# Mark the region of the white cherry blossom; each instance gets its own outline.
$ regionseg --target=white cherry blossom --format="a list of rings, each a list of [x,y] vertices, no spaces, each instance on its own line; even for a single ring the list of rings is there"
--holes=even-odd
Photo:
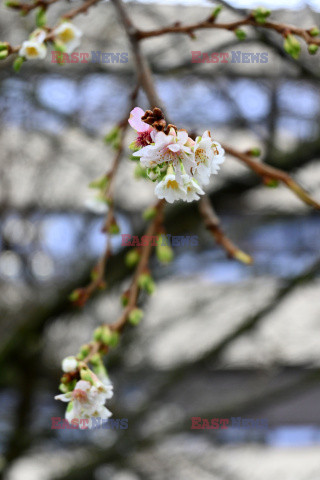
[[[133,147],[137,150],[132,155],[139,158],[141,166],[147,169],[147,177],[156,183],[155,193],[159,199],[165,199],[170,203],[180,199],[189,202],[199,199],[204,193],[202,186],[208,184],[211,174],[217,174],[224,159],[224,151],[220,144],[211,138],[210,130],[205,131],[202,136],[198,136],[195,141],[190,138],[185,130],[178,130],[172,126],[168,133],[157,131],[141,120],[145,112],[141,108],[137,107],[130,112],[129,124],[137,131],[138,135],[142,135],[141,140],[133,143]]]
[[[108,418],[113,415],[105,406],[106,400],[112,398],[113,394],[113,387],[110,381],[105,379],[101,380],[91,372],[91,376],[95,384],[85,380],[78,381],[73,391],[55,396],[55,400],[60,400],[64,402],[70,402],[67,409],[65,417],[71,423],[73,419],[89,419],[92,417],[100,417],[104,419]]]
[[[172,203],[176,200],[183,199],[187,196],[187,191],[185,187],[177,180],[176,176],[173,172],[171,167],[168,169],[171,170],[157,185],[155,189],[155,193],[159,199],[166,199],[167,202]]]
[[[72,53],[79,45],[82,34],[81,30],[69,22],[62,22],[58,27],[54,29],[52,33],[56,41],[64,46],[66,53]]]
[[[218,173],[220,169],[220,165],[224,162],[225,158],[225,156],[224,158],[225,152],[221,145],[216,141],[211,139],[211,136],[210,131],[205,131],[202,137],[203,139],[210,138],[212,143],[211,146],[212,151],[214,156],[212,161],[211,164],[211,172],[212,174],[216,174]]]
[[[166,163],[171,163],[173,166],[178,177],[178,181],[180,181],[181,173],[181,163],[188,173],[195,164],[191,149],[188,145],[188,140],[189,138],[187,132],[181,130],[176,133],[172,128],[168,136],[163,132],[151,132],[154,139],[154,143],[142,148],[133,154],[135,156],[140,157],[140,161],[143,166],[147,168],[152,168],[159,164]]]
[[[195,200],[199,200],[199,195],[202,195],[206,193],[203,190],[197,182],[197,181],[187,175],[183,175],[182,177],[183,181],[183,185],[186,191],[186,195],[182,199],[188,202],[191,202]]]
[[[195,158],[196,166],[193,172],[194,178],[204,185],[209,184],[209,179],[212,172],[211,167],[214,155],[212,148],[212,142],[210,137],[197,137],[194,145],[193,150]]]
[[[28,60],[40,59],[44,59],[47,53],[47,49],[44,43],[43,44],[46,34],[43,30],[36,30],[30,39],[23,42],[19,51],[19,56],[26,58]]]

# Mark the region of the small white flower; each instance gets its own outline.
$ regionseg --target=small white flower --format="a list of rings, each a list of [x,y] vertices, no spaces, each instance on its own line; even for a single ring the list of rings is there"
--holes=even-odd
[[[107,375],[105,374],[99,374],[98,377],[105,389],[106,400],[107,399],[109,399],[113,397],[113,385],[111,381]]]
[[[203,133],[202,139],[210,138],[211,142],[211,149],[213,153],[213,158],[211,162],[211,173],[213,174],[217,174],[220,169],[220,165],[224,162],[225,158],[225,156],[224,158],[225,152],[221,145],[217,142],[211,139],[211,135],[209,130]]]
[[[105,383],[98,379],[98,377],[91,372],[91,374],[94,384],[90,383],[89,381],[83,380],[78,381],[73,391],[55,396],[55,400],[60,400],[64,402],[70,402],[67,409],[65,417],[70,423],[74,419],[87,419],[94,417],[109,418],[112,414],[104,405],[106,400],[111,398],[113,395],[113,387],[110,381],[108,383],[105,378]]]
[[[105,386],[102,382],[98,381],[95,385],[91,387],[88,393],[88,398],[87,413],[93,415],[94,415],[96,411],[99,411],[102,407],[105,408],[104,405],[106,400],[112,398],[113,394],[113,385]],[[111,411],[109,415],[111,417]]]
[[[172,167],[169,167],[168,171],[170,170],[172,173],[169,172],[163,179],[163,180],[158,183],[155,189],[155,193],[159,199],[166,199],[167,202],[172,203],[176,200],[183,199],[186,197],[187,192],[185,187],[181,183],[177,181],[176,175],[172,172]]]
[[[47,49],[45,45],[41,42],[43,42],[42,36],[36,36],[31,39],[23,42],[21,47],[19,51],[19,56],[23,57],[29,60],[38,59],[44,59],[47,53]]]
[[[182,199],[188,202],[191,202],[195,200],[199,200],[199,195],[201,195],[205,194],[205,193],[198,183],[193,178],[188,176],[189,175],[183,175],[182,177],[183,181],[183,185],[186,191],[185,197]]]
[[[55,38],[58,43],[62,43],[65,48],[66,53],[72,53],[79,45],[82,34],[81,30],[76,27],[70,22],[62,22],[55,30],[54,28],[53,34]]]
[[[224,158],[225,153],[224,149],[222,147],[218,142],[214,141],[213,142],[212,149],[214,153],[214,158],[212,162],[211,167],[212,174],[217,174],[220,169],[220,165],[225,161],[225,156]]]
[[[195,158],[196,166],[193,172],[194,178],[204,185],[208,183],[211,173],[211,166],[213,159],[214,155],[212,149],[212,142],[211,138],[207,137],[197,137],[193,149]]]
[[[66,373],[74,371],[77,369],[78,363],[75,357],[74,356],[71,356],[64,358],[62,362],[62,370]]]
[[[155,142],[151,145],[146,146],[132,154],[135,156],[140,157],[140,161],[143,166],[149,168],[154,168],[156,165],[164,163],[172,163],[173,166],[177,175],[177,179],[180,183],[181,171],[181,162],[186,171],[190,172],[191,168],[195,165],[191,149],[188,145],[188,140],[189,140],[187,132],[181,130],[176,133],[173,128],[168,136],[163,132],[151,132],[151,137]]]

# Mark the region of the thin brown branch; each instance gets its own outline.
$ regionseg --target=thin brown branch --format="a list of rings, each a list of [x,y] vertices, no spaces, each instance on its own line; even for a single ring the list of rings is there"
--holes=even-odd
[[[113,187],[116,175],[124,147],[125,126],[121,132],[120,144],[114,159],[112,168],[107,175],[108,180],[108,186],[105,193],[105,197],[108,202],[108,210],[102,231],[107,233],[107,239],[106,248],[102,256],[92,271],[92,280],[87,286],[77,289],[71,294],[70,298],[77,306],[84,306],[84,305],[96,290],[100,289],[105,287],[104,276],[108,260],[112,254],[111,243],[111,235],[110,228],[112,224],[116,224],[114,213],[114,200],[113,202],[114,191]]]
[[[26,15],[31,11],[37,8],[42,8],[46,10],[50,5],[56,3],[61,0],[36,0],[32,3],[27,3],[23,2],[19,3],[18,1],[17,3],[11,2],[13,3],[9,5],[9,8],[16,10],[20,10],[23,15]]]
[[[170,33],[175,34],[185,34],[189,35],[195,33],[193,32],[197,30],[208,29],[221,29],[228,30],[232,31],[244,25],[248,25],[249,17],[234,22],[226,23],[215,23],[207,19],[199,22],[187,25],[183,25],[179,22],[175,22],[174,24],[169,26],[151,30],[138,30],[137,34],[136,36],[138,40],[159,36]]]
[[[162,103],[155,88],[150,67],[141,50],[141,47],[137,37],[138,33],[138,29],[133,24],[127,13],[125,8],[121,0],[111,0],[116,10],[127,35],[135,61],[136,67],[136,73],[138,78],[138,82],[145,92],[151,107],[161,107],[164,111]]]
[[[281,23],[268,21],[262,24],[256,21],[251,13],[249,16],[237,21],[226,23],[216,23],[209,18],[199,22],[187,25],[181,25],[180,23],[176,23],[173,25],[157,29],[147,31],[139,30],[136,34],[136,38],[139,40],[159,36],[170,33],[176,34],[178,33],[182,34],[193,35],[195,31],[206,29],[220,29],[229,31],[233,31],[244,26],[250,26],[258,28],[260,27],[275,31],[284,36],[290,33],[298,36],[304,39],[307,44],[313,44],[320,45],[320,38],[316,38],[310,34],[308,30],[298,27]]]
[[[92,271],[92,280],[87,286],[75,290],[71,296],[71,300],[73,300],[76,305],[83,306],[96,290],[100,289],[105,287],[104,277],[107,263],[112,254],[111,244],[112,226],[116,224],[114,208],[114,203],[115,183],[116,177],[124,149],[124,143],[126,131],[128,127],[128,119],[129,113],[134,105],[139,89],[137,85],[130,96],[130,105],[128,109],[128,112],[118,126],[120,134],[119,143],[117,147],[117,151],[114,158],[111,169],[106,173],[107,185],[103,193],[105,201],[108,203],[108,212],[102,229],[107,235],[107,241],[105,251]]]
[[[117,331],[121,331],[127,320],[131,311],[136,307],[136,305],[140,289],[138,283],[139,277],[145,270],[148,266],[149,259],[153,249],[152,242],[148,242],[146,246],[142,247],[142,251],[140,259],[128,293],[128,303],[121,316],[115,323],[110,326],[111,329]],[[145,233],[146,236],[151,237],[158,231],[159,227],[162,223],[163,217],[163,211],[165,203],[165,200],[159,200],[155,206],[156,214],[153,220],[150,224]]]
[[[223,145],[225,152],[240,160],[248,166],[252,170],[258,175],[261,176],[265,183],[268,184],[271,180],[283,183],[285,185],[292,191],[305,203],[310,206],[316,208],[314,209],[320,210],[320,204],[314,199],[296,182],[293,179],[290,175],[283,171],[260,162],[253,160],[251,156],[226,145]]]
[[[91,6],[92,6],[100,2],[102,0],[88,0],[79,7],[72,10],[71,10],[62,16],[63,19],[71,20],[80,14],[86,14]]]
[[[128,299],[128,303],[119,318],[112,324],[106,324],[113,332],[118,332],[120,333],[127,322],[130,314],[133,309],[136,308],[140,290],[139,283],[139,277],[148,267],[150,257],[153,249],[152,242],[149,242],[147,245],[142,247],[142,251],[139,262],[134,275],[130,286],[127,292]],[[163,219],[163,211],[165,203],[165,200],[159,200],[155,206],[156,213],[154,218],[149,225],[144,235],[152,236],[158,231]],[[94,354],[100,353],[107,354],[109,347],[100,341],[92,341],[89,345],[90,350],[83,362],[85,364],[89,363]]]
[[[204,221],[206,228],[210,231],[214,238],[217,244],[221,245],[224,250],[226,251],[228,256],[237,260],[242,263],[248,264],[252,264],[253,260],[251,256],[247,254],[240,249],[226,236],[221,226],[220,221],[213,208],[207,196],[204,196],[199,203],[199,211]]]

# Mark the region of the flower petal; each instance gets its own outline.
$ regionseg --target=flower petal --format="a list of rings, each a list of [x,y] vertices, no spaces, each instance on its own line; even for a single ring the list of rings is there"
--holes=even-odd
[[[136,107],[130,112],[130,116],[128,121],[131,127],[137,131],[138,132],[145,132],[149,130],[150,126],[146,123],[141,120],[141,118],[144,114],[145,113],[140,107]]]
[[[56,395],[54,398],[56,400],[60,400],[64,402],[69,402],[71,398],[71,392],[68,392],[68,393]]]
[[[180,130],[179,130],[177,134],[178,142],[183,145],[187,142],[188,138],[188,133],[186,131]]]
[[[172,151],[173,152],[177,152],[181,150],[181,146],[178,144],[170,144],[168,147],[168,149]]]

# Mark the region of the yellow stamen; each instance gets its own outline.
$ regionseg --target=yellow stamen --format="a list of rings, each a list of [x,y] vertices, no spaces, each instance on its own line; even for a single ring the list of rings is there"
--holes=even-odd
[[[34,57],[38,56],[39,53],[36,47],[30,46],[26,48],[26,52],[28,56],[36,56]]]
[[[179,187],[178,183],[176,182],[178,181],[172,180],[168,180],[167,184],[167,188],[178,189]]]
[[[70,28],[68,28],[59,34],[59,38],[63,43],[67,43],[74,39],[75,35],[74,36],[74,31]]]
[[[196,150],[196,162],[198,166],[201,163],[205,163],[206,159],[206,155],[204,150],[201,148]]]

